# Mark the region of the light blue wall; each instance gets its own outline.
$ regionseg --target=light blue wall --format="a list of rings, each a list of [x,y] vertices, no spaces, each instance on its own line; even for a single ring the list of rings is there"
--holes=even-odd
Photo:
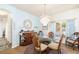
[[[20,42],[19,37],[19,31],[22,29],[24,20],[28,20],[28,19],[32,21],[32,26],[34,29],[35,26],[39,26],[38,27],[37,31],[39,31],[40,27],[40,18],[26,12],[20,10],[11,5],[0,5],[0,9],[3,9],[9,11],[11,13],[12,17],[11,20],[12,18],[12,47],[15,47],[19,45],[19,40]]]

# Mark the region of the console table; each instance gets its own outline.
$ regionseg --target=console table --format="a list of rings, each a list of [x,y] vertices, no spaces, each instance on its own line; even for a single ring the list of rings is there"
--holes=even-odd
[[[25,46],[31,44],[32,44],[32,32],[23,32],[21,36],[20,34],[20,46]]]

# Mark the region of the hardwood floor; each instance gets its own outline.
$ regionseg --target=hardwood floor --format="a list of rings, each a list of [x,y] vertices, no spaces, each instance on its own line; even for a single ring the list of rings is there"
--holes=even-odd
[[[25,50],[26,46],[19,46],[15,48],[10,48],[6,50],[0,51],[0,54],[23,54],[24,50]]]
[[[25,46],[19,46],[15,48],[11,48],[6,50],[0,51],[0,54],[33,54],[34,52],[32,44],[31,45]],[[71,47],[67,47],[64,45],[62,45],[62,50],[61,54],[78,54],[79,52],[79,50],[77,49],[73,50]],[[54,54],[53,51],[50,51],[50,54]]]

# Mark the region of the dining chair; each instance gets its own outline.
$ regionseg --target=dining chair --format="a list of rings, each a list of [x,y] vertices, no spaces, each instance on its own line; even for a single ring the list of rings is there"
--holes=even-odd
[[[74,50],[76,46],[77,46],[79,50],[79,38],[77,38],[74,40],[75,39],[70,39],[68,36],[66,39],[66,44],[65,42],[66,46],[71,46],[73,49]]]
[[[58,54],[62,53],[61,52],[61,45],[63,38],[64,35],[62,34],[60,38],[59,42],[60,43],[52,42],[47,46],[52,50],[57,51]]]
[[[34,47],[34,50],[40,53],[46,50],[47,49],[47,45],[46,45],[42,43],[40,43],[38,35],[35,33],[33,35],[33,39],[32,39]]]
[[[79,46],[79,32],[74,32],[72,36],[73,37],[67,37],[66,39],[66,43],[65,41],[66,46],[71,46],[73,49],[73,51],[75,47],[78,46]],[[78,48],[79,50],[79,47]]]
[[[52,32],[48,32],[48,37],[52,39],[54,42],[53,38],[54,40],[54,33]]]
[[[48,32],[48,37],[52,38],[54,35],[54,33],[52,32]]]
[[[39,31],[38,34],[40,37],[44,36],[44,35],[43,31]]]

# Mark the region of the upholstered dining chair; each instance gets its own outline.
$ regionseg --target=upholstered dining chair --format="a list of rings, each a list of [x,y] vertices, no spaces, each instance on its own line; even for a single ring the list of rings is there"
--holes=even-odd
[[[53,42],[52,42],[47,46],[52,50],[57,51],[58,54],[61,53],[61,45],[63,38],[64,35],[62,34],[60,38],[59,43]]]
[[[66,46],[70,46],[74,49],[73,50],[75,49],[75,45],[76,47],[77,45],[79,50],[79,38],[74,39],[76,40],[69,38],[71,37],[67,37],[66,40],[66,44],[65,42]]]
[[[38,34],[40,37],[44,36],[44,35],[43,31],[39,31]]]
[[[53,41],[54,37],[54,33],[52,32],[48,32],[48,37],[52,39]]]
[[[78,46],[79,46],[79,32],[74,32],[72,35],[72,37],[67,37],[66,39],[66,43],[65,41],[66,46],[71,46],[73,49],[73,51],[75,47]],[[78,48],[79,50],[79,47]]]
[[[52,32],[48,32],[48,37],[50,37],[50,38],[54,36],[54,33]]]
[[[33,39],[32,39],[34,47],[34,50],[40,53],[46,50],[47,49],[47,45],[46,45],[42,43],[40,43],[38,35],[35,33],[33,35]]]

